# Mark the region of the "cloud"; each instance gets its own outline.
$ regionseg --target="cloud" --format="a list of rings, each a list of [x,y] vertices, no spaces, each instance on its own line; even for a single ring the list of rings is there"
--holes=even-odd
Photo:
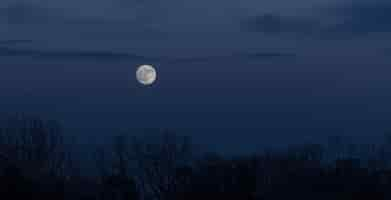
[[[0,40],[0,45],[13,45],[20,44],[23,43],[21,44],[30,43],[33,41],[31,40]]]
[[[172,62],[191,63],[210,62],[226,61],[239,60],[263,60],[277,58],[292,58],[296,57],[296,55],[291,53],[269,52],[256,52],[254,53],[242,52],[240,53],[233,53],[228,55],[214,56],[197,57],[183,58],[177,58],[171,59],[168,61]]]
[[[348,4],[340,6],[335,8],[331,8],[329,13],[339,17],[341,22],[335,25],[328,30],[331,32],[335,32],[353,35],[364,35],[373,32],[391,32],[391,27],[390,23],[391,15],[391,3],[375,1],[375,2],[360,3]]]
[[[34,23],[38,23],[49,22],[52,18],[53,17],[49,10],[49,9],[30,3],[20,2],[16,2],[14,3],[8,4],[6,7],[0,8],[0,20],[4,21],[9,24],[19,24]]]
[[[306,34],[310,33],[317,27],[317,23],[315,23],[312,19],[301,17],[287,16],[283,16],[278,14],[270,13],[263,14],[249,17],[242,21],[241,28],[248,31],[255,32],[261,32],[265,34],[270,34],[274,35],[278,34],[278,35],[286,33],[301,34]]]
[[[155,56],[157,57],[140,55],[128,53],[108,51],[74,51],[70,50],[66,51],[62,50],[50,50],[28,49],[16,48],[4,47],[0,47],[0,56],[13,57],[34,57],[43,59],[66,60],[89,60],[94,61],[99,60],[103,61],[122,60],[127,60],[145,62],[149,62],[182,63],[187,63],[219,61],[225,61],[242,59],[251,60],[262,60],[266,59],[286,57],[287,58],[295,57],[295,54],[272,52],[250,53],[234,53],[229,55],[217,56],[195,57],[182,58]]]
[[[148,57],[139,55],[124,53],[120,53],[109,51],[79,51],[49,50],[28,49],[14,48],[4,47],[0,47],[0,56],[8,56],[6,57],[15,56],[23,56],[36,57],[46,59],[55,59],[78,60],[147,60],[154,61],[159,60],[156,58]]]
[[[49,24],[51,23],[56,24],[60,23],[75,24],[94,24],[103,23],[107,21],[102,18],[91,16],[82,16],[73,14],[70,10],[65,8],[63,9],[51,7],[47,7],[47,5],[38,4],[25,2],[14,2],[0,8],[0,22],[8,24],[20,24],[18,25],[27,24]]]
[[[287,35],[306,36],[321,39],[349,38],[359,36],[365,36],[370,33],[379,32],[391,32],[390,20],[391,18],[391,3],[377,1],[372,3],[366,2],[362,2],[338,5],[330,6],[324,9],[326,12],[313,15],[299,17],[295,16],[284,16],[277,14],[262,14],[250,17],[242,21],[241,26],[242,30],[252,32],[257,32],[272,35]]]
[[[387,48],[383,49],[382,53],[387,56],[391,56],[391,48]]]

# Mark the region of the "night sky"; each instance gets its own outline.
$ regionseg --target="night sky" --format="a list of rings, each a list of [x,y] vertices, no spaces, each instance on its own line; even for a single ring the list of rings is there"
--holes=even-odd
[[[253,151],[266,146],[284,146],[290,144],[321,140],[330,135],[347,135],[356,138],[371,138],[380,136],[391,129],[391,3],[385,0],[356,0],[352,1],[322,0],[277,0],[271,1],[237,0],[181,0],[163,1],[139,0],[2,0],[0,6],[0,112],[32,114],[61,121],[67,129],[83,138],[85,144],[104,142],[104,138],[122,132],[142,134],[140,129],[151,128],[166,128],[191,135],[201,144],[215,149],[233,152],[240,151]],[[135,73],[137,66],[143,64],[152,64],[157,68],[158,80],[154,85],[146,87],[136,81]]]

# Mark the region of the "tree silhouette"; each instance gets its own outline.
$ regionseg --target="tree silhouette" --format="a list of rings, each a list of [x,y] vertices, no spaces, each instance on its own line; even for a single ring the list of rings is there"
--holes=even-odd
[[[223,156],[216,153],[206,153],[196,152],[191,138],[168,131],[158,131],[154,137],[121,135],[113,137],[112,143],[100,146],[95,153],[95,162],[83,167],[99,173],[73,173],[74,169],[81,165],[72,156],[68,140],[57,122],[22,116],[18,116],[2,121],[0,128],[0,199],[7,199],[114,200],[197,200],[201,199],[250,200],[275,200],[298,199],[304,200],[357,199],[385,200],[391,198],[391,170],[389,164],[389,141],[377,144],[355,144],[341,137],[331,137],[326,145],[313,144],[301,145],[282,150],[260,152],[252,155],[243,155],[232,157],[227,155]]]
[[[121,135],[122,136],[115,136],[113,143],[111,147],[108,152],[103,149],[98,149],[96,153],[96,164],[98,168],[100,175],[101,193],[100,195],[102,200],[108,199],[113,200],[136,200],[140,198],[139,190],[135,181],[131,174],[129,166],[130,164],[128,158],[128,144],[125,137]]]
[[[176,199],[178,194],[183,193],[183,188],[187,181],[185,177],[183,177],[186,172],[187,167],[191,167],[192,155],[192,147],[190,139],[187,137],[178,135],[169,131],[165,131],[152,141],[141,137],[133,137],[131,140],[129,159],[135,164],[138,175],[138,179],[143,188],[146,193],[152,195],[152,197],[161,200],[169,200]]]

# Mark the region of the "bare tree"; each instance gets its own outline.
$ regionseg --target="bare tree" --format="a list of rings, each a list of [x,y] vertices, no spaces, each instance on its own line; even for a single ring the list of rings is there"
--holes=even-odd
[[[65,140],[61,127],[57,121],[45,121],[38,118],[22,116],[17,116],[5,119],[0,129],[0,154],[4,157],[8,157],[8,162],[21,168],[25,174],[34,177],[41,177],[42,175],[59,176],[65,176],[71,163],[71,156],[69,151],[68,153],[68,145]]]
[[[152,195],[152,198],[162,200],[168,200],[175,199],[178,194],[182,192],[186,179],[184,176],[187,176],[189,170],[184,169],[191,169],[192,155],[192,145],[189,137],[181,136],[169,131],[165,131],[154,139],[139,137],[132,137],[129,155],[130,160],[136,167],[137,177],[145,193]]]
[[[113,141],[111,146],[103,146],[97,149],[95,153],[95,157],[96,165],[98,169],[99,176],[101,189],[101,193],[100,195],[101,199],[120,200],[134,200],[139,199],[139,191],[136,183],[132,175],[131,176],[132,169],[130,169],[130,163],[128,158],[129,152],[129,142],[124,135],[114,136]]]

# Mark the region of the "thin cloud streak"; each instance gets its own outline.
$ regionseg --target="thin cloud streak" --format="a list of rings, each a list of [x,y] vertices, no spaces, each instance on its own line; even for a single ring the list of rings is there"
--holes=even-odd
[[[146,61],[155,62],[178,63],[183,63],[206,62],[217,61],[222,60],[224,61],[236,59],[266,59],[278,57],[278,58],[285,57],[294,57],[294,54],[278,53],[273,52],[253,53],[235,53],[230,55],[218,56],[194,57],[184,58],[162,57],[153,57],[147,56],[128,53],[117,52],[111,51],[77,51],[45,50],[27,49],[4,47],[0,47],[0,56],[28,56],[41,58],[46,59],[60,59],[83,60],[127,60]]]
[[[31,40],[26,40],[20,39],[22,40],[15,39],[13,40],[0,40],[0,45],[8,45],[23,44],[30,43],[33,41]]]

